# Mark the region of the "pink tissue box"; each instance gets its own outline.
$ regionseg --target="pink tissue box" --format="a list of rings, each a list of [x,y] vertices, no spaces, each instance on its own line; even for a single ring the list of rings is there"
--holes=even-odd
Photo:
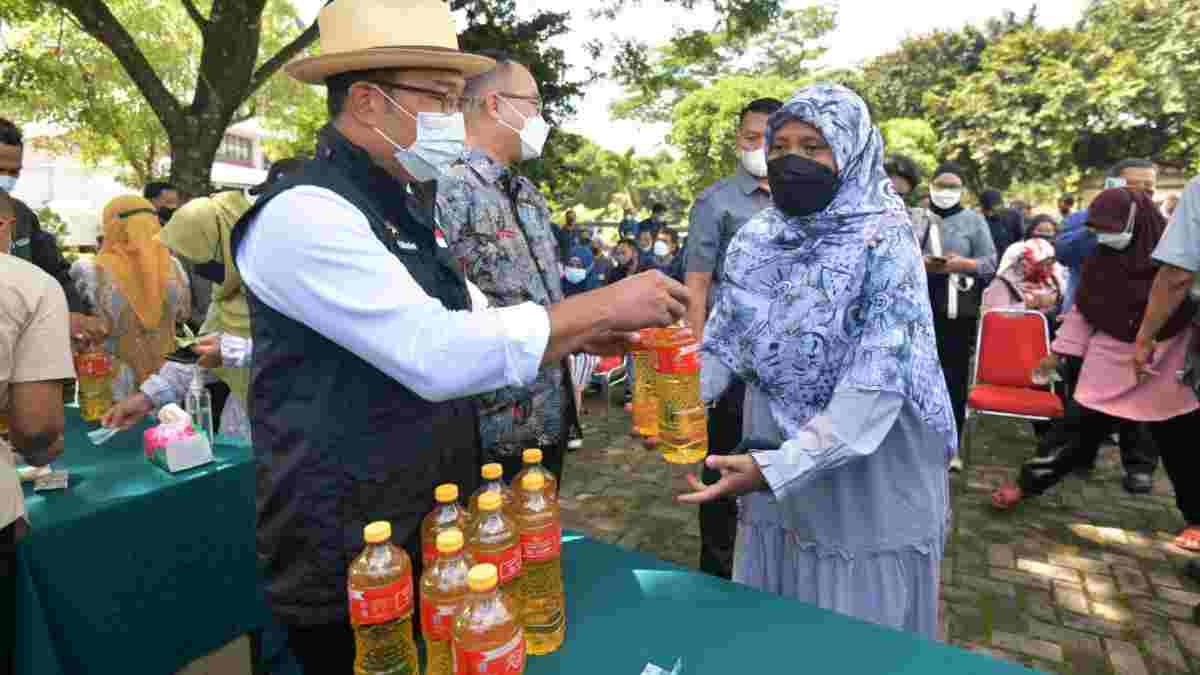
[[[160,424],[147,429],[144,433],[143,444],[145,456],[149,460],[154,461],[168,445],[173,441],[187,438],[196,434],[193,427],[187,424]]]

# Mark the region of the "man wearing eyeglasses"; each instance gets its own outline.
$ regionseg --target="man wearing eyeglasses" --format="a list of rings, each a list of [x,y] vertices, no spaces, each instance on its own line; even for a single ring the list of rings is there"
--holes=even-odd
[[[498,54],[496,68],[465,80],[464,107],[467,143],[462,160],[451,167],[438,189],[438,212],[451,255],[460,262],[467,278],[480,288],[493,307],[512,307],[531,301],[544,307],[563,300],[558,243],[548,206],[537,188],[513,169],[515,163],[540,157],[548,134],[537,83],[525,66]],[[578,423],[564,363],[545,363],[530,386],[508,387],[479,396],[479,432],[486,460],[503,464],[505,477],[511,479],[521,467],[523,448],[542,448],[544,465],[561,480],[568,430]]]
[[[686,310],[687,290],[655,273],[547,306],[536,301],[492,308],[451,255],[433,209],[438,178],[463,153],[464,123],[460,110],[465,79],[493,70],[494,60],[459,51],[450,8],[441,0],[335,0],[320,13],[321,54],[288,64],[287,72],[302,82],[326,84],[331,122],[321,132],[315,160],[266,190],[233,229],[232,248],[250,310],[253,353],[248,409],[259,469],[257,543],[271,609],[289,632],[289,646],[307,673],[351,672],[355,646],[348,616],[372,610],[346,595],[347,564],[363,547],[363,526],[378,519],[391,522],[394,542],[407,548],[417,580],[421,570],[419,522],[434,504],[434,488],[441,483],[456,483],[465,495],[476,488],[481,454],[475,396],[506,387],[530,387],[542,369],[577,351],[616,352],[628,347],[632,330],[675,322]],[[533,101],[513,100],[523,116],[535,115]],[[397,606],[411,597],[396,595]]]

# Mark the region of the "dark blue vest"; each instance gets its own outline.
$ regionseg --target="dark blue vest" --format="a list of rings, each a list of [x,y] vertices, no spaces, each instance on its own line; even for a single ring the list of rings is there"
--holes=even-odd
[[[362,528],[374,519],[391,521],[394,542],[404,545],[414,563],[414,580],[420,574],[419,521],[434,505],[434,487],[452,481],[468,496],[477,486],[480,455],[475,407],[468,399],[433,404],[317,331],[270,308],[247,287],[253,338],[252,382],[248,404],[258,465],[257,544],[273,611],[284,623],[302,625],[347,621],[346,569],[363,545]],[[470,297],[457,263],[435,242],[432,183],[408,190],[372,163],[366,153],[329,127],[323,131],[317,159],[266,191],[234,227],[232,242],[235,252],[263,206],[293,187],[305,185],[327,188],[346,199],[367,218],[376,236],[399,259],[424,291],[452,310],[469,309]],[[397,246],[399,239],[416,244],[415,251]]]

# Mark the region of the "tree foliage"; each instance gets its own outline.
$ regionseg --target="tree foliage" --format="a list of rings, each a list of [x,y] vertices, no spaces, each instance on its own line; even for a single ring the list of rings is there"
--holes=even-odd
[[[907,156],[917,164],[926,178],[930,178],[938,163],[938,140],[937,133],[929,123],[922,119],[908,118],[893,118],[879,125],[888,154],[897,153]]]
[[[114,155],[137,172],[146,172],[146,158],[153,154],[156,142],[151,116],[160,124],[170,148],[172,180],[191,193],[207,191],[211,164],[228,125],[255,115],[275,100],[286,100],[286,92],[257,97],[281,66],[307,49],[317,37],[317,25],[299,26],[289,2],[280,0],[262,0],[5,0],[0,16],[27,21],[15,25],[23,40],[4,55],[3,94],[30,106],[37,115],[66,127],[86,158]]]
[[[712,32],[700,30],[680,33],[665,45],[652,52],[624,43],[617,57],[612,77],[626,90],[626,96],[612,107],[613,116],[646,121],[669,121],[674,107],[689,95],[721,79],[738,75],[750,77],[775,77],[798,80],[811,74],[814,64],[827,50],[820,42],[836,26],[836,9],[822,5],[814,5],[800,10],[787,9],[775,20],[766,25],[761,33],[748,33],[748,29],[740,28]]]
[[[805,82],[779,77],[754,77],[738,75],[717,81],[688,95],[674,107],[671,143],[680,151],[684,172],[682,181],[690,195],[695,194],[714,182],[730,174],[736,167],[735,133],[740,122],[739,113],[751,101],[765,96],[786,100]]]

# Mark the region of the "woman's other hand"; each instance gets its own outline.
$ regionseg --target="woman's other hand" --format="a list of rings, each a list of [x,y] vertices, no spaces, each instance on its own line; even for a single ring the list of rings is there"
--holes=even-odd
[[[677,501],[687,504],[702,504],[723,497],[732,497],[766,489],[768,486],[757,464],[751,456],[747,454],[725,456],[708,456],[705,461],[708,468],[720,470],[721,477],[715,484],[705,486],[694,474],[688,474],[687,479],[694,492],[677,496]]]

